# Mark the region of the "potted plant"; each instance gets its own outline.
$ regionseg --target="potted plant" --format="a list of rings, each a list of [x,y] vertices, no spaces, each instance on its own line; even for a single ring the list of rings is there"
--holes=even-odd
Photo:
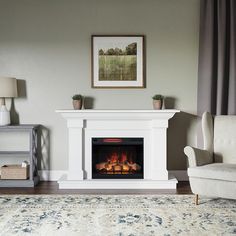
[[[75,110],[78,110],[82,108],[83,98],[83,96],[79,94],[76,94],[72,97],[73,101],[73,106]]]
[[[164,97],[162,95],[158,94],[157,94],[152,97],[153,101],[153,108],[156,109],[161,109],[162,108],[163,100]]]

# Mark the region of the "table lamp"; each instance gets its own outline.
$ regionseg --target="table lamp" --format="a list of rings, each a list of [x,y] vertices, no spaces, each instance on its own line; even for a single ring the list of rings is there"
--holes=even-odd
[[[17,81],[15,78],[7,77],[0,77],[0,126],[5,126],[10,124],[10,113],[7,109],[5,103],[5,98],[10,98],[17,97]]]

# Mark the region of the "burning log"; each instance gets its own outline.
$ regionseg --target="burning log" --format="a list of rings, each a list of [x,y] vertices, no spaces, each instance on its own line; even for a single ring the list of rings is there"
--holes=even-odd
[[[130,164],[129,162],[128,165],[129,166],[131,170],[136,171],[137,171],[141,170],[141,166],[136,163]]]
[[[108,171],[112,171],[113,169],[113,164],[108,163],[105,167],[106,170]]]
[[[123,166],[122,164],[122,171],[129,171],[130,169],[130,168],[128,164],[124,164]]]
[[[114,165],[113,168],[114,173],[115,172],[119,172],[122,171],[122,166],[120,165]]]
[[[107,162],[104,162],[96,164],[96,169],[99,170],[106,169],[106,167],[108,163]]]

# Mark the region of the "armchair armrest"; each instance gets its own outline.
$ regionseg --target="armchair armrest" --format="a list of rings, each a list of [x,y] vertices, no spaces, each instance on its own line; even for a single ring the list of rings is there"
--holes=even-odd
[[[185,154],[188,158],[189,167],[193,167],[200,166],[212,163],[213,162],[213,158],[211,153],[209,151],[196,148],[190,146],[186,146],[184,149],[184,152]]]

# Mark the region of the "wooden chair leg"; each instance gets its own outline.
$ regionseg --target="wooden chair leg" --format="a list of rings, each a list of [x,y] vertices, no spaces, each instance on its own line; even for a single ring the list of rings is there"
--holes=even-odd
[[[198,205],[199,203],[199,195],[197,194],[195,194],[195,205]]]

